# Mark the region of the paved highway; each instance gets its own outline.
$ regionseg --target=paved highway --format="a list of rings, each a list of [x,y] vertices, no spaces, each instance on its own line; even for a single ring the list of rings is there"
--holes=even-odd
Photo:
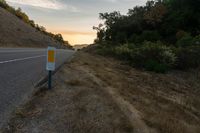
[[[46,49],[39,49],[17,48],[11,48],[13,49],[5,48],[0,48],[0,128],[8,117],[9,113],[11,113],[15,107],[16,106],[20,104],[27,96],[31,94],[34,89],[34,84],[36,84],[39,80],[47,75],[46,68]],[[57,50],[56,53],[56,67],[58,67],[63,63],[71,58],[74,52],[70,50]]]

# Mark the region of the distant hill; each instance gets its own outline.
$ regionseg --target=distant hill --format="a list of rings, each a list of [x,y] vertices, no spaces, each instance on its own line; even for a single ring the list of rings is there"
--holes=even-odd
[[[18,17],[16,15],[1,7],[0,8],[0,47],[47,47],[48,45],[53,46],[59,48],[66,48],[66,46],[62,43],[55,39],[49,35],[41,31],[27,23]],[[68,48],[68,46],[70,45],[66,44]]]
[[[84,48],[88,46],[88,44],[76,44],[78,45],[74,45],[73,47],[75,50],[79,50]]]

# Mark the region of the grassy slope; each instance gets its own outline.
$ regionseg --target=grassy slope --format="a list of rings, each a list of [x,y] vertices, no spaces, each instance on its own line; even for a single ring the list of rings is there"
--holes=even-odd
[[[25,23],[21,20],[15,16],[4,9],[0,7],[0,32],[0,47],[41,47],[45,47],[49,45],[59,46],[60,44],[54,40],[50,37],[45,35],[29,25]]]
[[[5,131],[20,132],[24,131],[57,132],[73,132],[92,133],[97,132],[101,133],[120,132],[129,132],[140,133],[145,132],[156,133],[198,133],[200,130],[200,93],[199,70],[185,72],[175,71],[165,75],[141,71],[136,70],[128,66],[124,65],[120,62],[113,59],[103,57],[82,52],[79,52],[71,62],[63,67],[55,76],[55,88],[51,91],[44,91],[37,93],[31,101],[21,108],[16,111],[14,116],[10,123],[10,129]]]

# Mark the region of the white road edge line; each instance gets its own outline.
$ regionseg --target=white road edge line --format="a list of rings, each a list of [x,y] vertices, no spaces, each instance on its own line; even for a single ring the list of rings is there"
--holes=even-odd
[[[41,55],[37,56],[29,57],[24,58],[14,59],[5,61],[1,61],[0,64],[3,64],[13,62],[21,61],[25,60],[38,58],[46,56],[47,55]]]
[[[28,50],[24,51],[26,50],[22,50],[10,51],[1,51],[0,49],[0,53],[16,53],[29,52],[42,52],[46,50]]]

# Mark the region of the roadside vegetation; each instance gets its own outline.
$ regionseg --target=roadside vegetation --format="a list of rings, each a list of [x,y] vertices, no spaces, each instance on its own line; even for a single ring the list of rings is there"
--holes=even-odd
[[[100,13],[99,18],[105,22],[96,27],[92,28],[97,31],[97,38],[94,42],[99,45],[97,51],[99,54],[108,55],[118,58],[127,62],[131,65],[135,67],[157,72],[165,73],[171,69],[175,69],[184,70],[192,68],[196,68],[200,66],[200,8],[200,0],[152,0],[147,2],[145,6],[137,6],[132,9],[129,9],[127,15],[123,15],[116,11],[109,13]]]
[[[64,46],[68,46],[66,47],[71,48],[73,47],[69,44],[69,42],[64,40],[61,34],[54,34],[50,32],[47,31],[46,28],[37,24],[36,25],[34,21],[29,19],[28,15],[21,10],[21,8],[16,9],[11,6],[7,4],[5,0],[0,0],[0,7],[4,8],[6,10],[16,16],[23,21],[36,29],[44,34],[49,36],[55,40],[59,42]]]

